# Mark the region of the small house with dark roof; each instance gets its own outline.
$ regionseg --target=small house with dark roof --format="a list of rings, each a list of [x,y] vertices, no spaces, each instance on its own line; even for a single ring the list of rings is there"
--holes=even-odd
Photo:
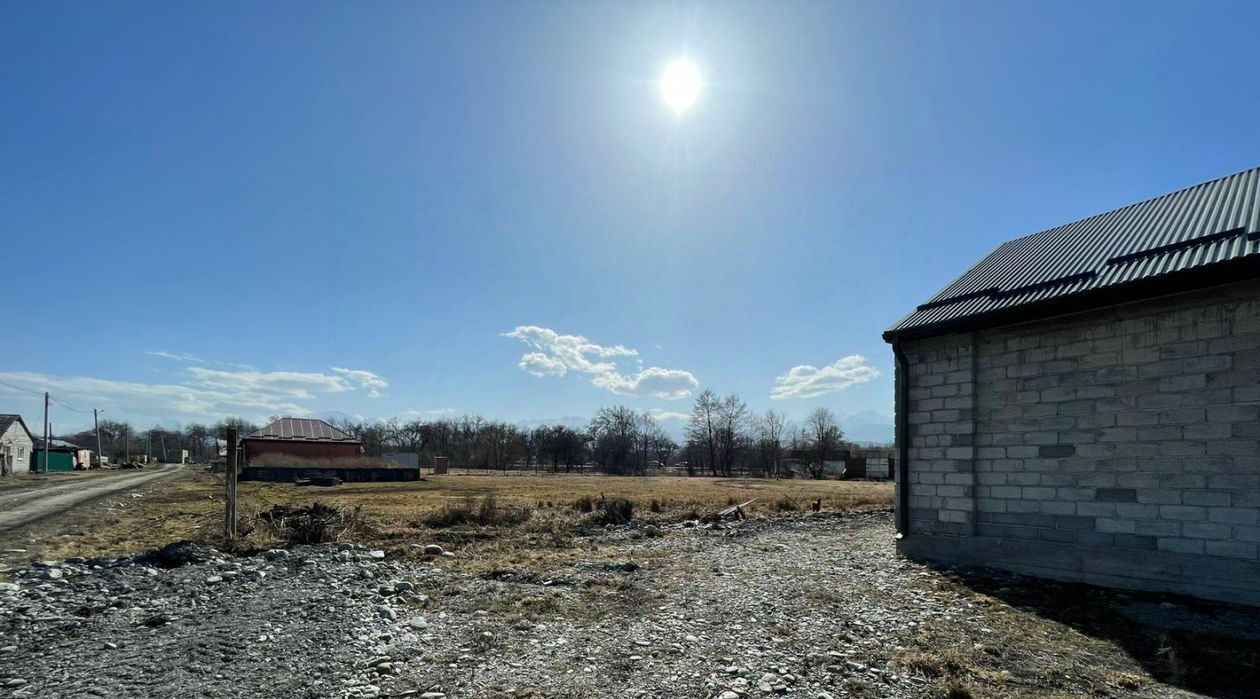
[[[245,460],[249,462],[265,454],[290,456],[305,459],[338,459],[359,457],[363,451],[361,442],[324,421],[318,419],[283,417],[244,437],[241,442]]]
[[[34,447],[35,439],[29,430],[21,416],[16,414],[0,414],[0,476],[29,472],[31,468],[31,457]]]
[[[898,549],[908,555],[952,563],[977,564],[1053,578],[1260,604],[1260,167],[1007,242],[885,332],[896,359]]]

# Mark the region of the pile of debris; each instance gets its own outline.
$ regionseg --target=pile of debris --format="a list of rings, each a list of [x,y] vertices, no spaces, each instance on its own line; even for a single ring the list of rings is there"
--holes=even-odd
[[[275,535],[291,545],[305,545],[337,542],[345,539],[351,533],[366,529],[366,518],[360,505],[351,509],[316,502],[309,506],[276,505],[257,516],[257,520],[265,524]]]

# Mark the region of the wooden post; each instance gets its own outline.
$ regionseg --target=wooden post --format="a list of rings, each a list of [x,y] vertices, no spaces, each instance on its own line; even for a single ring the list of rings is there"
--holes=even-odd
[[[47,474],[49,463],[49,449],[51,438],[51,431],[49,425],[49,392],[44,392],[44,429],[43,434],[44,438],[43,447],[43,471]],[[32,472],[38,473],[38,458],[33,463]]]
[[[236,535],[237,509],[237,477],[238,455],[237,451],[238,431],[234,426],[226,429],[226,457],[225,472],[226,494],[225,525],[225,538],[229,541],[235,540]]]

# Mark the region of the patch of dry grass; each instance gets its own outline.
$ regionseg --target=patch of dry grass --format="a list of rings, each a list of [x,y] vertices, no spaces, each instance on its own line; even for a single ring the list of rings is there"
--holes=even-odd
[[[574,503],[585,500],[597,514],[603,502],[629,502],[636,520],[652,523],[675,522],[718,510],[730,503],[758,499],[748,510],[750,514],[776,514],[778,502],[786,496],[803,503],[821,499],[824,510],[836,511],[891,506],[892,484],[837,481],[729,479],[701,477],[622,477],[560,474],[448,475],[415,482],[347,483],[335,488],[304,488],[285,483],[240,482],[237,514],[247,523],[278,505],[307,506],[316,500],[343,508],[359,508],[371,526],[366,541],[377,545],[403,547],[408,543],[453,542],[462,550],[457,565],[547,567],[599,556],[588,543],[577,543],[575,529],[594,525],[591,514],[580,512]],[[31,559],[131,553],[186,539],[212,544],[222,543],[223,475],[199,472],[143,488],[139,497],[123,493],[20,530],[0,533],[3,545],[27,548]],[[440,525],[440,513],[483,502],[491,496],[497,510],[532,511],[528,520],[479,522],[477,517],[439,530],[425,523],[426,518]],[[261,547],[278,543],[258,527],[243,544]]]

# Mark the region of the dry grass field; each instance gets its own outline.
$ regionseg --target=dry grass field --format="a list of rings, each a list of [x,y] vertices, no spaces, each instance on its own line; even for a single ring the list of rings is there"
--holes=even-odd
[[[417,482],[349,483],[332,488],[300,487],[283,483],[239,483],[240,547],[259,548],[285,544],[282,536],[258,517],[278,506],[304,507],[318,502],[358,513],[352,529],[340,536],[385,547],[436,541],[461,548],[461,563],[495,565],[526,561],[538,566],[551,559],[562,565],[565,551],[575,548],[573,532],[602,525],[600,502],[629,500],[635,520],[647,524],[665,524],[702,517],[734,504],[756,499],[747,512],[749,516],[808,509],[817,500],[825,512],[892,506],[892,484],[871,482],[743,479],[531,474],[467,475],[448,474]],[[131,553],[186,539],[214,545],[222,544],[223,476],[200,472],[133,493],[115,496],[14,532],[0,534],[2,547],[25,547],[27,557],[57,558]]]

